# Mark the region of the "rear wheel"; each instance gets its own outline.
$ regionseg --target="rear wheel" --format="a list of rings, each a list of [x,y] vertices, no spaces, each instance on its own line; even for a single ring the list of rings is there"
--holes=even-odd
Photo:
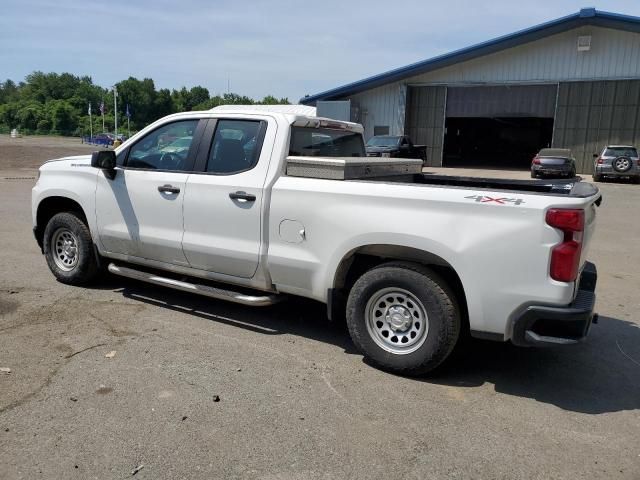
[[[48,266],[54,275],[60,282],[73,285],[84,285],[93,280],[99,272],[98,264],[94,250],[91,235],[87,226],[79,216],[72,212],[65,212],[54,215],[49,221],[45,229],[43,243],[43,249]]]
[[[597,182],[601,182],[603,178],[601,174],[595,173],[591,176],[593,177],[593,181]]]
[[[534,172],[532,170],[531,174],[531,178],[538,178],[538,175]]]
[[[350,292],[347,304],[347,323],[351,337],[357,347],[369,361],[384,370],[407,375],[419,375],[431,371],[443,362],[451,352],[459,336],[461,324],[459,309],[454,295],[444,280],[433,271],[420,265],[405,263],[388,263],[368,271],[357,280]]]

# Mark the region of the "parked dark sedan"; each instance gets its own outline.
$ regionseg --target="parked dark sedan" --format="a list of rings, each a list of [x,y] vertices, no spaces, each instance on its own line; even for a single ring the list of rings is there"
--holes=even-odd
[[[564,177],[571,178],[576,176],[576,166],[575,161],[569,149],[551,148],[542,149],[533,159],[531,166],[531,178],[537,178],[543,176],[553,178],[559,178]]]
[[[366,153],[368,157],[385,157],[412,158],[422,159],[424,164],[427,159],[425,145],[414,145],[408,136],[396,136],[383,135],[379,136],[375,136],[369,139],[366,144]]]

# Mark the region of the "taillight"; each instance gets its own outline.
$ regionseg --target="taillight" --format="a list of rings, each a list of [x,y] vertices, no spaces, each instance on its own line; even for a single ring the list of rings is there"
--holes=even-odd
[[[550,274],[552,279],[563,282],[572,282],[576,280],[578,273],[584,227],[584,210],[578,209],[554,209],[547,210],[546,219],[547,224],[562,231],[564,236],[563,242],[553,248],[551,253]]]
[[[604,161],[600,156],[597,160],[597,164],[603,164],[604,162]]]
[[[537,155],[533,158],[532,163],[538,165],[541,163],[539,158]]]

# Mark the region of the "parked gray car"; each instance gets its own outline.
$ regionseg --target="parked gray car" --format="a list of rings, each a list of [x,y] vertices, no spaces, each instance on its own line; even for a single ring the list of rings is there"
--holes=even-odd
[[[576,173],[575,159],[569,149],[551,148],[542,149],[533,159],[531,166],[531,177],[536,178],[543,176],[555,178],[566,177],[571,178],[575,177]]]
[[[595,181],[602,181],[604,177],[618,177],[629,178],[636,183],[640,183],[640,161],[637,150],[634,146],[613,145],[605,147],[600,154],[594,154],[595,161],[593,179]]]

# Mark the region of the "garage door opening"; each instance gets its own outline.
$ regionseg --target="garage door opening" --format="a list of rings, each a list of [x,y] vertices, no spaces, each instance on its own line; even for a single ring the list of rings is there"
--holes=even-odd
[[[451,87],[447,89],[443,159],[443,166],[454,167],[520,169],[528,169],[532,158],[539,149],[551,146],[557,91],[557,85],[514,85]]]
[[[553,118],[521,117],[474,117],[458,118],[454,117],[445,119],[444,154],[444,166],[451,167],[511,169],[529,169],[532,158],[540,149],[551,146],[553,130]]]

